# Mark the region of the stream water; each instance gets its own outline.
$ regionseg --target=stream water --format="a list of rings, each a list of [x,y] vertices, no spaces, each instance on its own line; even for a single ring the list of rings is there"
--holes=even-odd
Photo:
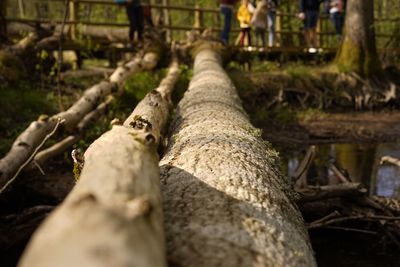
[[[333,164],[343,171],[354,182],[360,182],[367,186],[371,195],[400,198],[400,167],[388,163],[381,165],[380,161],[383,156],[389,156],[400,158],[400,144],[392,143],[370,144],[348,144],[331,144],[317,145],[315,158],[312,163],[307,174],[308,183],[321,185],[325,184],[338,182],[334,174],[328,166]],[[379,235],[372,235],[324,229],[318,229],[314,231],[310,231],[310,236],[319,267],[329,267],[333,266],[350,267],[360,266],[365,267],[385,267],[400,266],[400,253],[394,249],[389,249],[382,243]],[[303,147],[298,150],[286,149],[281,151],[284,167],[289,175],[294,173],[304,157],[307,147]]]
[[[364,144],[346,144],[330,144],[318,145],[316,148],[316,155],[314,160],[310,167],[308,174],[308,179],[310,183],[324,184],[336,182],[334,174],[327,166],[331,163],[343,170],[353,182],[360,182],[367,186],[371,195],[375,195],[387,197],[400,197],[400,167],[390,164],[380,164],[382,156],[390,156],[400,158],[400,143]],[[290,175],[294,173],[305,154],[304,151],[296,151],[281,153],[289,156],[283,158],[287,173]]]

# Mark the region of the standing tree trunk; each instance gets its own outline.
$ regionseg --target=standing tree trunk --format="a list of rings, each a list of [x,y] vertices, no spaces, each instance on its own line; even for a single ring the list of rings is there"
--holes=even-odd
[[[171,138],[167,153],[161,161],[161,175],[167,242],[167,253],[171,266],[230,266],[315,266],[313,254],[301,215],[294,203],[293,194],[286,179],[278,170],[277,154],[260,136],[260,132],[251,125],[238,96],[234,86],[222,67],[220,55],[205,43],[199,47],[194,66],[194,76],[184,97],[179,104]]]
[[[5,0],[0,0],[0,44],[3,44],[7,42],[7,28],[6,17],[7,5],[7,1]]]
[[[335,62],[340,71],[349,72],[355,72],[363,77],[367,78],[378,74],[382,71],[381,64],[378,57],[375,40],[375,30],[373,25],[374,21],[374,1],[370,0],[348,0],[347,5],[345,26],[343,40],[337,54]]]

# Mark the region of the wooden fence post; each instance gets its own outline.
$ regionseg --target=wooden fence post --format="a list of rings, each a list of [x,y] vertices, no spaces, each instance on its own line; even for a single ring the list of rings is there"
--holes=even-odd
[[[168,7],[169,7],[169,0],[163,0],[162,2],[164,7],[163,8],[163,18],[164,24],[167,28],[167,32],[166,30],[167,36],[166,35],[168,44],[169,43],[172,41],[173,35],[172,29],[168,27],[172,25],[171,20],[171,19]]]
[[[4,0],[0,2],[0,44],[5,43],[7,40],[7,23],[6,19],[7,15],[7,0]]]
[[[25,17],[25,13],[23,0],[18,0],[18,6],[20,14],[20,17],[23,18]]]
[[[194,13],[194,26],[195,28],[199,28],[200,33],[201,31],[200,27],[201,29],[203,26],[203,12],[199,4],[195,4],[195,7],[196,9]]]
[[[277,47],[281,47],[282,43],[282,12],[278,11],[276,13],[276,21],[275,38],[275,44]]]
[[[77,22],[79,19],[79,0],[70,0],[69,5],[69,21],[71,22],[70,29],[70,36],[72,40],[76,40],[77,26]]]

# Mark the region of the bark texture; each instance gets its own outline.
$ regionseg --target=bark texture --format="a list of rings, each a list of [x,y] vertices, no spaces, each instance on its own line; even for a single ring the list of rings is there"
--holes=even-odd
[[[58,119],[64,120],[63,126],[69,131],[73,131],[82,119],[104,101],[104,98],[112,93],[121,94],[123,89],[123,84],[128,77],[142,69],[151,69],[156,66],[160,57],[153,51],[142,56],[138,56],[123,66],[116,69],[114,73],[110,76],[109,80],[101,82],[86,90],[81,98],[67,110],[47,118],[41,118],[31,123],[29,127],[16,139],[7,155],[0,160],[0,188],[3,188],[14,175],[20,166],[31,156],[33,152],[49,133],[53,130],[57,123]]]
[[[294,202],[293,194],[287,181],[276,168],[278,159],[275,151],[261,139],[260,132],[251,125],[238,96],[234,86],[221,66],[221,60],[217,51],[202,45],[195,58],[194,76],[186,93],[179,105],[176,118],[173,123],[172,134],[166,154],[160,162],[166,233],[168,259],[171,266],[297,266],[312,266],[316,265],[302,218]]]
[[[85,153],[85,163],[78,183],[67,198],[39,229],[28,246],[27,250],[23,256],[19,266],[44,267],[49,266],[108,266],[123,267],[130,266],[151,267],[166,266],[165,247],[161,197],[159,179],[158,155],[156,149],[158,143],[160,130],[166,125],[170,106],[166,98],[162,97],[159,91],[153,89],[135,109],[132,114],[125,122],[123,126],[115,126],[92,144]],[[174,62],[165,80],[176,81],[179,74],[178,64]],[[169,83],[172,88],[175,83]]]
[[[346,72],[355,72],[365,77],[368,77],[379,74],[382,70],[376,48],[374,22],[374,1],[370,0],[348,0],[347,5],[345,26],[343,40],[336,56],[336,63],[340,69]]]
[[[6,17],[7,9],[6,0],[2,0],[1,2],[0,0],[0,44],[4,44],[8,40],[7,31],[7,24]]]

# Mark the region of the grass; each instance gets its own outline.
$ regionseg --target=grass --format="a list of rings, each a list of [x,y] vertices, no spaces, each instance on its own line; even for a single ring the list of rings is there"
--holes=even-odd
[[[37,89],[31,89],[37,85],[19,82],[21,83],[15,84],[13,88],[2,86],[0,86],[0,115],[1,113],[0,122],[0,155],[4,155],[10,147],[14,139],[28,126],[30,122],[38,118],[39,115],[44,114],[52,114],[57,112],[56,104],[57,102],[53,93],[48,91]],[[38,84],[36,88],[40,88]]]

